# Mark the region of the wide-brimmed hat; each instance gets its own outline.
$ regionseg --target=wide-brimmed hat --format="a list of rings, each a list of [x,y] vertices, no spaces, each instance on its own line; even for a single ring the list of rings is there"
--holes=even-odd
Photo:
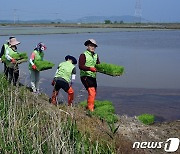
[[[90,44],[94,44],[96,48],[97,46],[98,48],[98,46],[95,40],[93,39],[87,39],[89,40],[85,41],[84,45],[86,46]]]
[[[72,64],[77,64],[77,62],[76,58],[70,55],[67,55],[65,58],[66,62],[68,59],[72,60]]]
[[[19,40],[18,42],[17,39],[14,37],[10,37],[8,41],[11,46],[12,46],[20,44]]]

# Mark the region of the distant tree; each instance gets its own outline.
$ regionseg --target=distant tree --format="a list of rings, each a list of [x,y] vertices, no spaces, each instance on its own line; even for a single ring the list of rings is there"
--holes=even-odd
[[[114,20],[114,24],[117,24],[119,22],[115,21]]]
[[[105,20],[104,23],[107,24],[111,24],[112,23],[111,20]]]
[[[120,22],[120,24],[123,24],[124,23],[122,19]]]

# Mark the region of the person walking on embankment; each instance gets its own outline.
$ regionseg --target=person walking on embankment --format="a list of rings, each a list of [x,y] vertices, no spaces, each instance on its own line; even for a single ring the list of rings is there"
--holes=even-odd
[[[76,74],[76,70],[75,66],[77,63],[77,61],[75,57],[68,55],[65,58],[66,61],[59,64],[58,68],[55,74],[55,76],[53,80],[52,84],[54,87],[52,95],[52,98],[50,100],[51,103],[55,105],[57,105],[57,98],[59,91],[62,88],[67,94],[68,92],[68,106],[72,106],[72,102],[74,98],[74,91],[72,87],[72,85],[75,79]]]
[[[17,63],[16,59],[13,58],[13,55],[17,54],[17,45],[21,44],[20,43],[15,37],[10,37],[10,38],[7,45],[5,45],[4,56],[5,54],[5,60],[6,58],[5,62],[6,68],[5,73],[7,76],[10,83],[14,83],[13,84],[15,87],[19,78],[19,67]]]
[[[37,70],[37,66],[35,64],[36,61],[43,61],[44,56],[44,52],[47,48],[44,43],[40,42],[41,43],[38,43],[36,47],[32,53],[29,61],[29,67],[31,82],[31,87],[34,94],[39,94],[40,90],[39,89],[40,73],[41,72]]]
[[[9,43],[12,38],[16,38],[13,36],[9,37],[9,40],[5,43],[2,45],[1,49],[0,58],[0,62],[5,63],[4,64],[4,74],[7,80],[8,78],[8,68],[5,61],[3,62],[2,57],[2,56],[6,54],[5,53],[6,47],[7,49],[10,45],[10,43]]]
[[[94,111],[94,106],[96,94],[97,88],[96,74],[96,70],[95,66],[96,64],[100,64],[100,61],[97,53],[95,53],[95,50],[98,46],[95,40],[93,39],[89,39],[83,44],[88,48],[84,51],[85,52],[81,54],[79,58],[79,63],[80,75],[81,81],[84,86],[86,89],[88,93],[87,104],[87,109],[91,111]]]

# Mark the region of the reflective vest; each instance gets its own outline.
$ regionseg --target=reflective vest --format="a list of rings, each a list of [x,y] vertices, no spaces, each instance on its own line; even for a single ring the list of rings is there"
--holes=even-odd
[[[9,47],[8,44],[4,44],[4,54],[3,55],[7,54],[6,53],[6,49]]]
[[[60,77],[64,79],[69,83],[71,80],[72,70],[73,70],[75,66],[69,61],[65,61],[65,62],[60,63],[58,69],[58,70],[55,75],[55,79],[56,78]]]
[[[42,52],[40,52],[36,50],[32,51],[35,53],[35,57],[33,62],[35,63],[37,61],[43,61],[44,53]],[[32,70],[32,66],[30,62],[29,65],[29,69]]]
[[[6,61],[8,60],[5,58],[6,50],[9,46],[7,45],[9,44],[3,44],[4,48],[3,54],[1,53],[2,54],[1,57],[3,59],[1,59],[4,63],[8,63]]]
[[[34,62],[35,61],[42,61],[44,56],[44,52],[40,52],[36,50],[34,50],[35,56]]]
[[[86,50],[84,53],[86,59],[85,66],[88,67],[95,67],[95,66],[97,62],[97,57],[98,57],[96,53],[92,54],[90,51]],[[83,76],[89,76],[95,78],[96,78],[96,72],[86,71],[80,70],[80,74],[81,78]]]
[[[17,54],[17,52],[16,52],[11,48],[7,45],[8,46],[4,46],[6,47],[5,50],[4,56],[6,54],[6,50],[10,51],[9,52],[9,56],[12,57],[13,57],[14,54]],[[5,62],[7,66],[8,67],[12,67],[16,64],[11,63],[11,60],[10,62],[7,58]]]

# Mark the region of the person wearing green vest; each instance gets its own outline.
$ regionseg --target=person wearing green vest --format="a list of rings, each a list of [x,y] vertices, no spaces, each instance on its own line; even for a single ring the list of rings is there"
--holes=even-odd
[[[94,111],[94,105],[96,94],[97,85],[96,76],[96,70],[95,66],[96,64],[100,64],[99,58],[96,52],[95,51],[96,47],[99,47],[94,39],[88,39],[84,44],[86,47],[87,45],[87,50],[83,53],[80,55],[79,59],[79,63],[80,75],[81,81],[84,86],[88,92],[87,107],[88,110],[93,111]]]
[[[5,56],[6,60],[5,61],[8,71],[8,79],[10,83],[13,82],[13,85],[16,86],[19,76],[19,68],[17,62],[16,64],[16,59],[13,58],[13,55],[17,53],[17,45],[21,43],[15,39],[17,38],[13,37],[11,39],[10,37],[9,44],[10,45],[6,46],[5,52]]]
[[[76,58],[70,55],[67,55],[65,58],[66,61],[59,64],[58,68],[55,74],[55,76],[53,80],[52,84],[54,87],[52,95],[52,98],[50,100],[51,103],[55,105],[57,105],[57,98],[59,91],[62,88],[67,94],[68,92],[68,106],[72,106],[72,102],[74,98],[74,91],[72,87],[72,85],[75,79],[76,74],[76,70],[75,66],[77,63],[77,62]]]
[[[16,38],[14,36],[10,36],[12,37],[9,37],[9,39],[6,43],[2,45],[0,56],[0,62],[4,63],[4,74],[7,80],[8,78],[8,67],[7,67],[5,62],[3,62],[2,57],[4,54],[5,56],[5,50],[11,45],[9,43],[12,38]]]
[[[36,47],[32,53],[29,61],[30,79],[31,77],[31,87],[34,94],[39,94],[40,91],[39,90],[40,73],[37,69],[36,65],[35,64],[36,61],[43,61],[44,54],[44,50],[48,49],[47,48],[44,43],[40,42],[41,43],[38,43]]]

